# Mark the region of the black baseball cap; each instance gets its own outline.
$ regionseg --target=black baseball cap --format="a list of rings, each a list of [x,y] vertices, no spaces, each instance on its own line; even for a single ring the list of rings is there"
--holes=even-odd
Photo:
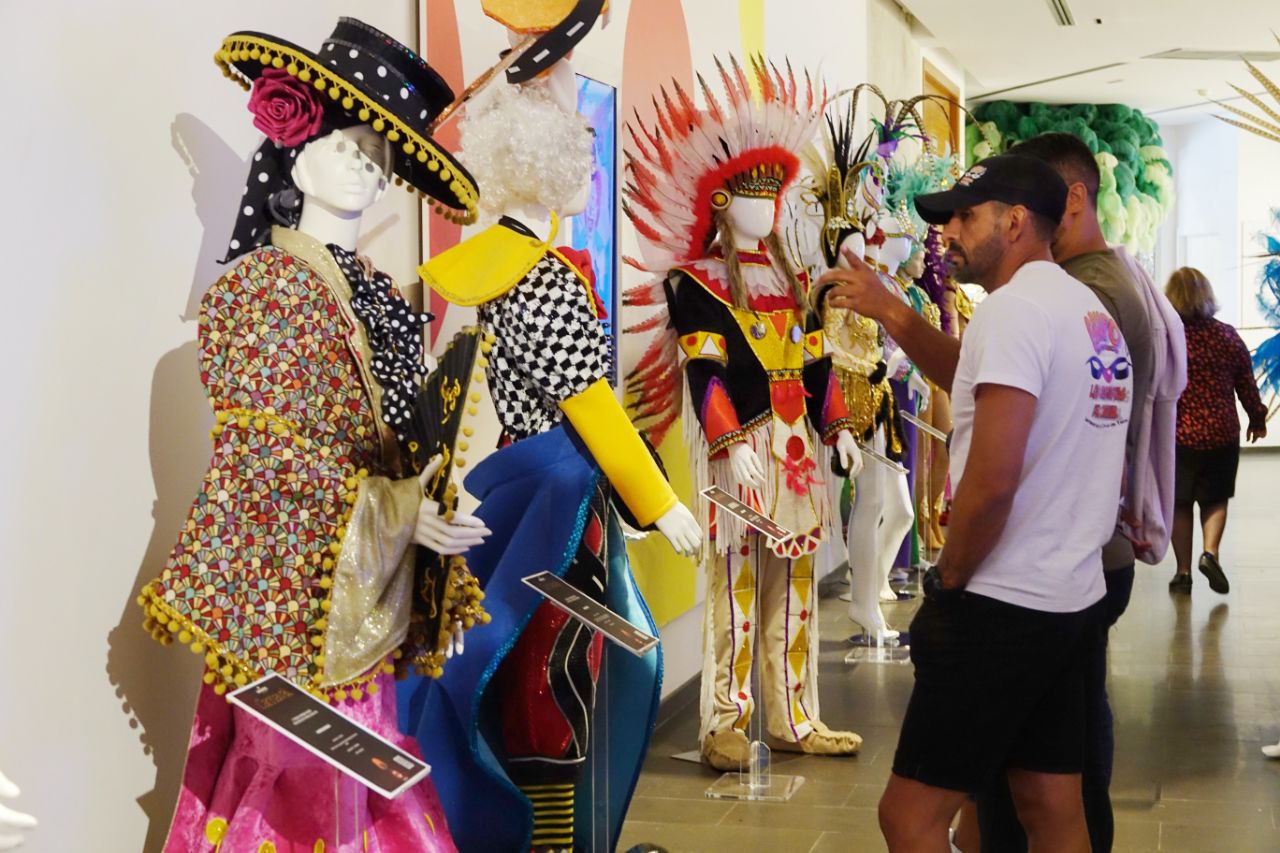
[[[1023,206],[1052,220],[1057,225],[1065,212],[1068,188],[1057,172],[1043,160],[1023,155],[1005,154],[987,158],[975,164],[948,190],[917,196],[915,203],[919,215],[929,224],[946,225],[955,211],[991,201]]]

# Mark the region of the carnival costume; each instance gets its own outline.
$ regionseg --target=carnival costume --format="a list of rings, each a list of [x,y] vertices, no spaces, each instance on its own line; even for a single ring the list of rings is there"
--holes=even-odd
[[[317,55],[262,33],[239,32],[228,37],[215,57],[227,76],[254,92],[249,106],[268,138],[255,157],[228,257],[243,256],[203,298],[199,329],[200,374],[215,412],[213,460],[165,570],[140,596],[150,630],[164,643],[175,637],[205,658],[206,666],[180,796],[165,850],[357,851],[455,850],[430,779],[389,800],[368,790],[222,698],[226,692],[277,672],[407,751],[415,745],[397,732],[393,658],[439,664],[440,649],[420,646],[409,629],[414,604],[412,539],[423,492],[417,478],[404,470],[399,442],[421,375],[424,316],[413,312],[388,277],[351,252],[292,229],[303,208],[290,168],[305,145],[337,128],[369,123],[393,143],[397,178],[448,206],[457,221],[473,218],[477,192],[468,173],[419,129],[454,96],[436,73],[403,45],[359,21],[343,18]],[[476,596],[459,589],[449,623],[477,618]]]
[[[521,582],[528,575],[547,570],[645,630],[658,632],[631,575],[615,502],[627,510],[638,527],[649,527],[679,502],[609,385],[611,351],[602,321],[606,309],[595,294],[591,258],[584,252],[553,248],[557,223],[552,213],[552,234],[545,240],[510,215],[420,267],[420,275],[434,291],[455,305],[476,306],[480,325],[495,337],[487,374],[505,445],[469,474],[464,485],[481,502],[477,514],[494,533],[466,558],[484,587],[492,624],[468,643],[467,654],[438,681],[422,685],[410,710],[460,847],[478,850],[612,849],[616,843],[653,726],[659,696],[661,659],[656,649],[641,657],[605,650],[602,637],[562,612]],[[464,157],[481,161],[480,126],[509,137],[527,131],[492,117],[507,107],[525,118],[549,109],[548,125],[570,122],[569,143],[585,145],[581,182],[590,177],[592,139],[581,117],[567,115],[538,83],[492,93],[510,101],[468,118],[463,128]],[[515,198],[508,210],[531,202],[526,190],[495,186],[494,198]],[[541,153],[562,160],[578,155],[550,150]],[[598,679],[609,687],[597,697]],[[555,145],[550,138],[529,144]]]
[[[682,415],[697,491],[718,485],[795,534],[781,541],[766,541],[735,517],[701,505],[707,579],[700,737],[704,758],[722,769],[735,768],[745,756],[747,730],[755,707],[751,679],[758,638],[767,726],[776,747],[799,751],[851,754],[860,742],[856,735],[829,731],[820,721],[816,686],[818,637],[813,555],[833,518],[824,478],[828,444],[851,425],[823,336],[806,311],[807,277],[792,270],[774,233],[753,252],[734,248],[725,216],[735,198],[772,200],[775,226],[779,199],[800,168],[796,152],[815,132],[825,97],[806,77],[803,90],[790,70],[784,74],[756,59],[747,72],[734,60],[729,69],[717,62],[728,99],[719,100],[700,76],[708,110],[700,113],[679,85],[658,100],[658,127],[631,126],[626,212],[654,251],[644,268],[663,277],[628,293],[628,304],[659,308],[653,317],[629,331],[659,331],[629,379],[639,423],[656,447],[677,417]],[[764,464],[765,482],[759,489],[740,484],[731,472],[730,450],[744,441]]]

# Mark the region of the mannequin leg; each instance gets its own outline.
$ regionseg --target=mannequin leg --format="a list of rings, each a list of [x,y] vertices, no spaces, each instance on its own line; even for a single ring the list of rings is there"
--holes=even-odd
[[[770,745],[779,750],[831,755],[854,754],[862,739],[851,732],[832,731],[819,721],[817,666],[818,633],[816,584],[813,574],[813,554],[792,560],[779,557],[760,545],[759,563],[760,601],[762,628],[759,651],[760,681]]]
[[[939,519],[942,497],[945,489],[949,471],[949,452],[945,442],[930,437],[929,444],[930,461],[929,472],[929,485],[927,495],[929,501],[930,517],[929,545],[932,550],[940,550],[945,541]],[[930,425],[944,433],[949,433],[953,427],[949,395],[937,387],[933,389],[932,401],[928,414]]]
[[[764,629],[759,648],[762,697],[766,703],[766,720],[770,736],[789,741],[799,741],[812,730],[810,720],[818,717],[816,671],[809,658],[812,631],[816,625],[816,600],[812,555],[793,560],[778,557],[761,545],[758,558],[760,565],[760,607]]]
[[[885,469],[877,462],[868,459],[855,481],[857,494],[849,525],[847,542],[851,583],[850,618],[861,626],[868,635],[880,634],[885,639],[897,638],[898,632],[889,630],[881,609],[879,595],[885,576],[878,569],[877,551],[885,480]],[[882,453],[884,449],[883,431],[877,431],[873,448]]]
[[[745,545],[729,554],[716,554],[708,561],[706,613],[704,620],[704,664],[702,678],[700,743],[704,759],[715,768],[724,770],[737,769],[747,758],[748,739],[745,734],[754,709],[751,682],[756,630],[758,568],[753,554]]]
[[[915,521],[914,510],[909,482],[907,476],[890,473],[882,478],[883,496],[881,503],[881,518],[877,533],[877,569],[882,584],[886,584],[902,545]]]

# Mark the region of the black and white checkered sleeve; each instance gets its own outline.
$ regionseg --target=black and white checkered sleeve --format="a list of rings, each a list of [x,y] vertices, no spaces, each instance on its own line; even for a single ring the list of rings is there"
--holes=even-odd
[[[554,404],[568,399],[580,393],[607,374],[609,362],[608,341],[601,323],[593,313],[585,285],[577,276],[555,257],[549,255],[540,262],[513,292],[511,343],[519,349],[530,379],[547,401]]]

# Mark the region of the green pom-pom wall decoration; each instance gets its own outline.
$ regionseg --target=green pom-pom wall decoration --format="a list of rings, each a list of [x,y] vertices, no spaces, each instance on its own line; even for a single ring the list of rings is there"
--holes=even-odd
[[[1139,252],[1153,252],[1158,231],[1174,202],[1173,172],[1155,122],[1137,110],[1121,104],[1083,104],[1055,105],[1039,102],[990,101],[979,105],[972,112],[978,124],[969,124],[966,136],[969,163],[1006,151],[1018,142],[1048,132],[1068,132],[1082,139],[1095,154],[1102,176],[1098,205],[1103,231],[1108,241]]]

